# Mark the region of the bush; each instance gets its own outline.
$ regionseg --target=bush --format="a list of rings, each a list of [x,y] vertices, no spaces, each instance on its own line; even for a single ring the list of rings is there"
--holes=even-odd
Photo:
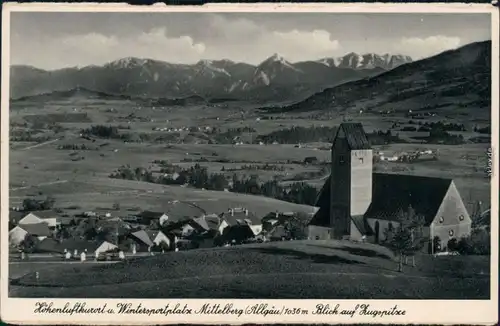
[[[490,243],[491,237],[490,233],[486,230],[482,229],[476,229],[472,231],[471,236],[464,237],[458,242],[457,247],[457,251],[464,255],[489,255],[491,251],[491,247]]]
[[[23,205],[22,203],[23,209],[25,211],[47,210],[54,208],[53,207],[55,203],[55,199],[54,198],[49,196],[44,200],[38,200],[30,198],[27,198],[23,200]]]
[[[453,238],[449,240],[447,245],[448,251],[457,251],[458,249],[458,240],[455,238]]]

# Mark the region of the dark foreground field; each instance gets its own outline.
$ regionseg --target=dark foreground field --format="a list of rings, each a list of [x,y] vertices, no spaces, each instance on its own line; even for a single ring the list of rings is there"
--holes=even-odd
[[[10,290],[10,296],[21,297],[146,298],[319,298],[342,299],[364,298],[383,299],[488,299],[490,295],[489,262],[488,257],[469,257],[461,256],[436,258],[425,256],[417,257],[417,267],[405,266],[404,273],[395,272],[397,265],[390,253],[383,248],[372,245],[357,245],[339,242],[303,241],[255,245],[227,248],[170,253],[153,257],[141,258],[117,264],[55,264],[38,268],[39,280],[35,278],[34,271],[16,279],[11,273],[13,281]],[[18,276],[22,274],[16,265]]]

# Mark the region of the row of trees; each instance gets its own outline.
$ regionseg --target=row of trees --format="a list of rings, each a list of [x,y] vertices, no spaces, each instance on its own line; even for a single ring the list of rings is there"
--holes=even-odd
[[[465,131],[467,130],[464,124],[447,123],[441,122],[443,121],[440,121],[436,122],[431,122],[419,123],[419,125],[432,129],[448,131]],[[410,122],[412,122],[411,119]]]
[[[53,197],[49,196],[42,200],[30,198],[27,198],[23,200],[22,205],[23,211],[32,211],[45,210],[49,210],[53,208],[55,203],[55,199]]]
[[[386,130],[385,132],[381,130],[378,130],[367,134],[368,141],[369,141],[371,145],[382,145],[394,143],[400,143],[404,141],[399,137],[399,134],[393,134],[391,130]]]
[[[154,183],[174,185],[181,185],[188,184],[195,188],[220,191],[227,190],[234,192],[265,196],[299,204],[314,205],[317,195],[317,189],[305,183],[299,182],[294,183],[289,187],[283,187],[275,180],[261,182],[256,175],[246,178],[240,178],[235,174],[231,177],[223,174],[213,173],[208,173],[208,169],[197,164],[186,169],[173,166],[169,167],[164,164],[161,168],[174,174],[170,175],[162,175],[155,177],[151,171],[143,168],[132,168],[129,166],[123,166],[109,176],[112,178],[141,181]]]
[[[101,138],[112,139],[117,139],[121,138],[121,135],[118,127],[114,126],[96,125],[94,125],[89,128],[83,129],[82,129],[80,133],[85,136],[93,136]]]
[[[266,143],[270,143],[277,142],[287,144],[291,144],[313,142],[331,142],[335,134],[336,128],[332,127],[305,127],[295,126],[288,129],[283,129],[272,132],[266,135],[259,135],[255,140]]]

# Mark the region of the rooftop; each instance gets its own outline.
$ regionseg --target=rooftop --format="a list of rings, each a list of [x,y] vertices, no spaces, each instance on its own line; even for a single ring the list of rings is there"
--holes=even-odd
[[[372,183],[372,201],[367,211],[364,216],[366,218],[374,217],[390,220],[395,220],[400,210],[406,211],[411,204],[416,214],[423,215],[426,220],[426,224],[430,224],[434,218],[448,190],[452,183],[452,179],[394,174],[374,173]],[[330,197],[330,176],[326,181],[318,197],[316,205],[320,208],[309,224],[321,226],[328,226],[330,211],[329,205]]]
[[[350,149],[353,150],[371,149],[371,147],[365,132],[361,123],[341,123],[337,129],[336,134],[333,141],[334,144],[340,130],[343,130],[347,141],[347,143]]]

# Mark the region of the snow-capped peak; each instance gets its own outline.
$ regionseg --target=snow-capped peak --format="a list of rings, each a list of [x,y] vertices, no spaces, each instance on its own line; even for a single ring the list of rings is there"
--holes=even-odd
[[[148,60],[134,57],[128,57],[120,59],[111,62],[105,65],[106,66],[116,68],[130,68],[144,65]]]
[[[270,70],[281,69],[289,69],[297,71],[301,71],[300,70],[293,66],[293,64],[289,62],[283,57],[276,53],[270,57],[262,62],[258,67],[256,73],[256,74],[261,70],[267,70],[272,69]]]
[[[291,67],[291,63],[289,62],[282,56],[277,53],[274,54],[262,62],[260,65],[273,64],[280,63],[278,64],[286,65],[290,65]]]
[[[282,56],[277,53],[274,53],[269,59],[270,61],[274,61],[285,62],[286,60]]]
[[[213,61],[209,60],[200,60],[196,65],[199,69],[199,73],[208,74],[212,76],[213,78],[217,74],[223,74],[230,77],[231,76],[225,69],[219,68],[215,66]]]
[[[322,64],[328,67],[337,67],[340,63],[340,58],[324,58],[317,61],[317,62]]]
[[[380,55],[373,53],[368,53],[361,55],[357,53],[351,52],[343,56],[334,58],[326,58],[316,61],[329,67],[333,67],[353,69],[368,69],[381,68],[387,70],[392,69],[398,66],[412,61],[411,57],[403,55],[392,55],[388,54]]]

